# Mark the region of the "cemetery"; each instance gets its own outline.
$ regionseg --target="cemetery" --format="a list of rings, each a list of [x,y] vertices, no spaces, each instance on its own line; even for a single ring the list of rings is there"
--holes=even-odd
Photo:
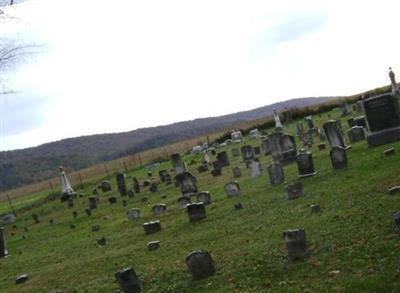
[[[400,173],[399,138],[400,116],[397,95],[385,94],[366,99],[353,105],[346,103],[330,111],[298,118],[288,123],[281,121],[278,111],[274,113],[275,127],[253,129],[250,134],[243,131],[234,131],[231,136],[237,143],[216,145],[213,152],[200,151],[172,154],[150,171],[143,167],[111,174],[105,178],[89,180],[80,187],[71,186],[66,169],[60,168],[59,197],[36,205],[28,205],[45,196],[45,192],[13,201],[12,210],[9,202],[0,202],[2,221],[0,229],[0,292],[378,292],[400,292],[400,252]],[[356,123],[365,110],[364,126]]]

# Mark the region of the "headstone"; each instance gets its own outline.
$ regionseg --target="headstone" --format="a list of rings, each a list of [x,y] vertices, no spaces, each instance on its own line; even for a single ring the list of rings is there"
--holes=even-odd
[[[149,221],[151,222],[144,223],[143,226],[146,235],[147,234],[152,234],[161,231],[161,226],[160,221]]]
[[[347,103],[343,103],[340,107],[341,111],[341,115],[343,116],[347,116],[349,114],[348,105]]]
[[[6,257],[8,256],[8,252],[6,242],[5,235],[5,231],[3,227],[0,227],[0,258]]]
[[[117,198],[114,196],[112,196],[108,198],[109,203],[111,204],[115,204],[117,202]]]
[[[135,193],[140,193],[140,186],[139,182],[135,176],[133,179],[133,188]]]
[[[141,284],[138,277],[135,272],[131,267],[129,267],[115,273],[115,277],[120,286],[122,292],[127,293],[137,293],[141,292]]]
[[[85,212],[89,217],[91,215],[92,211],[93,210],[89,207],[85,208]]]
[[[168,178],[169,176],[170,178],[170,176],[167,170],[160,170],[159,173],[159,175],[161,182],[166,182]]]
[[[254,154],[255,156],[259,156],[261,154],[261,150],[260,146],[255,146],[253,150],[254,150]]]
[[[175,180],[177,183],[181,191],[182,195],[184,195],[190,193],[196,193],[197,191],[197,181],[196,177],[192,174],[188,172],[183,172],[177,175],[176,174]]]
[[[107,241],[105,237],[101,237],[96,240],[98,245],[101,246],[105,246],[107,243]]]
[[[344,148],[340,147],[333,147],[330,152],[330,155],[332,166],[335,169],[341,169],[347,167],[347,158],[346,151]]]
[[[39,218],[37,214],[32,214],[32,217],[35,223],[36,224],[40,223],[40,222]]]
[[[61,201],[65,201],[72,197],[76,197],[76,193],[72,188],[70,184],[66,174],[63,167],[60,167],[60,172],[61,190]]]
[[[14,213],[9,213],[5,215],[2,218],[2,223],[5,224],[9,224],[13,223],[16,219],[16,217]]]
[[[206,278],[215,274],[215,267],[214,262],[211,256],[207,251],[199,250],[197,251],[192,251],[186,258],[186,264],[194,279],[201,279]]]
[[[261,174],[261,167],[259,162],[255,161],[251,161],[250,165],[249,165],[251,173],[251,177],[256,178],[260,176]]]
[[[116,174],[116,178],[118,190],[121,196],[126,196],[127,194],[127,190],[125,182],[125,178],[124,174],[119,172],[119,173]]]
[[[366,116],[358,116],[360,117],[355,117],[354,120],[354,126],[360,126],[366,128],[367,128],[367,123],[365,117]]]
[[[271,185],[275,186],[283,182],[284,182],[285,178],[284,173],[282,166],[279,162],[272,162],[268,167],[268,172]]]
[[[400,121],[399,96],[391,94],[382,94],[363,101],[364,109],[367,121],[369,133],[367,136],[367,142],[370,147],[376,146],[396,141],[400,139]]]
[[[283,126],[280,120],[279,114],[278,114],[276,110],[273,111],[273,112],[275,123],[275,130],[277,131],[281,131],[283,128]]]
[[[197,203],[188,204],[186,207],[190,222],[195,222],[206,218],[206,216],[205,205],[201,202]]]
[[[167,210],[167,206],[164,204],[157,204],[152,207],[152,211],[154,215],[160,215],[166,212]]]
[[[352,117],[347,120],[347,121],[350,128],[354,126],[355,126],[355,124],[354,117]]]
[[[243,137],[242,133],[240,132],[242,131],[236,131],[231,133],[231,137],[232,141],[236,140],[241,141]]]
[[[151,180],[147,180],[147,179],[143,181],[143,186],[146,187],[152,186],[150,185],[152,184]]]
[[[186,168],[185,164],[182,160],[180,154],[176,153],[175,153],[171,155],[171,161],[175,174],[177,174],[177,175],[181,173],[186,172]]]
[[[262,141],[261,146],[261,148],[264,155],[266,156],[271,154],[270,148],[269,145],[269,140],[270,139],[266,138]]]
[[[240,152],[239,148],[232,148],[231,152],[233,157],[237,157],[240,156]]]
[[[227,152],[225,151],[218,153],[217,156],[217,160],[220,164],[221,167],[225,167],[230,165]]]
[[[158,191],[158,184],[156,182],[152,182],[150,186],[149,190],[154,193]]]
[[[351,143],[355,143],[356,142],[365,140],[365,134],[364,127],[358,126],[353,126],[348,130],[348,134],[349,140]]]
[[[20,275],[16,277],[15,282],[15,284],[21,284],[26,282],[29,278],[28,274],[25,273],[25,274]]]
[[[128,220],[132,221],[138,219],[139,219],[140,215],[140,209],[136,208],[134,208],[132,209],[127,212]]]
[[[202,165],[197,168],[197,169],[199,173],[203,173],[209,170],[208,165],[209,164],[205,162],[205,163],[202,164]]]
[[[158,241],[150,241],[149,243],[148,241],[147,247],[149,251],[154,251],[158,250],[160,246],[160,242]]]
[[[296,124],[296,130],[297,134],[299,137],[303,136],[305,132],[304,130],[304,126],[302,122],[300,121],[299,120]]]
[[[308,127],[308,131],[309,133],[313,133],[315,130],[314,122],[313,121],[312,116],[306,116],[305,119],[306,122]],[[304,133],[304,130],[303,131]]]
[[[196,198],[197,202],[201,202],[205,205],[208,205],[212,203],[212,201],[210,193],[207,191],[201,191],[203,192],[199,192],[196,194]]]
[[[399,193],[400,193],[400,186],[392,186],[394,187],[390,187],[388,190],[388,194],[393,195]]]
[[[304,187],[302,182],[299,182],[289,185],[285,188],[288,200],[291,200],[296,199],[303,196],[304,188]]]
[[[304,260],[308,255],[307,250],[306,237],[305,230],[303,229],[291,229],[293,230],[288,230],[284,231],[283,235],[287,249],[288,257],[289,261],[291,261]]]
[[[345,144],[344,136],[340,122],[341,121],[335,120],[330,120],[323,124],[324,131],[328,139],[328,141],[331,147],[337,146],[342,147],[346,149],[348,148]]]
[[[310,204],[310,208],[312,213],[319,213],[320,211],[320,206],[315,204],[312,204],[311,206]]]
[[[399,230],[400,228],[400,212],[398,212],[394,214],[393,217],[396,225]]]
[[[390,156],[395,155],[396,152],[394,148],[391,148],[384,150],[384,154],[386,157]]]
[[[234,209],[237,211],[243,209],[243,205],[240,203],[238,203],[234,205]]]
[[[230,182],[225,185],[225,191],[228,197],[235,197],[240,195],[240,187],[238,182]]]
[[[363,102],[364,101],[360,100],[356,102],[356,111],[360,113],[364,111]]]
[[[288,163],[293,162],[296,158],[297,149],[294,137],[290,135],[279,132],[274,132],[269,137],[269,147],[273,161],[278,161],[282,163]]]
[[[178,201],[178,205],[180,209],[186,209],[187,205],[190,204],[191,204],[191,198],[186,196],[181,196],[180,198],[179,196],[177,203]]]
[[[318,133],[320,141],[322,142],[326,141],[326,136],[324,131],[319,128],[318,129]]]
[[[240,167],[237,166],[232,169],[234,177],[237,178],[241,177],[242,175]]]
[[[103,192],[107,192],[112,190],[111,185],[109,181],[103,180],[105,181],[102,181],[100,186]]]
[[[222,170],[220,169],[213,169],[211,172],[211,173],[213,177],[217,177],[222,175]]]
[[[397,83],[395,77],[395,75],[391,67],[389,67],[389,76],[391,83],[391,90],[392,94],[396,94],[400,92],[399,91]]]
[[[254,156],[253,147],[251,145],[247,145],[242,147],[241,146],[241,151],[242,157],[245,162],[254,158]]]
[[[302,178],[316,175],[317,173],[314,168],[314,165],[312,155],[309,151],[304,153],[300,153],[298,154],[296,159],[298,168],[299,178]]]
[[[96,209],[97,207],[97,203],[98,199],[97,196],[90,196],[89,199],[89,205],[90,209]]]

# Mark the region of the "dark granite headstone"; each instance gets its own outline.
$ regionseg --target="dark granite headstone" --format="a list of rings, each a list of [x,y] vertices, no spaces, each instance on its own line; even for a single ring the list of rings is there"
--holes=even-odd
[[[226,151],[224,151],[217,154],[217,160],[220,164],[221,167],[225,167],[230,165],[228,155]]]
[[[89,199],[89,205],[90,209],[96,209],[97,207],[98,197],[96,196],[90,196]]]
[[[112,190],[112,189],[111,185],[109,181],[104,180],[104,181],[101,182],[100,188],[101,188],[103,192],[107,192]]]
[[[190,222],[194,222],[199,221],[206,218],[206,213],[205,206],[201,201],[200,203],[196,203],[188,204],[186,207],[187,212],[189,217]]]
[[[243,161],[247,161],[252,159],[254,158],[254,154],[253,147],[251,145],[248,145],[241,147],[241,152]]]
[[[196,177],[192,174],[188,172],[183,172],[177,175],[176,174],[175,180],[177,183],[181,191],[182,195],[184,195],[190,193],[196,193],[197,191],[197,181]]]
[[[296,159],[298,168],[299,178],[301,178],[316,175],[317,173],[314,168],[314,165],[312,155],[309,151],[304,153],[300,153],[298,154]]]
[[[349,140],[351,143],[355,143],[356,142],[365,140],[365,134],[364,127],[358,126],[353,126],[348,130],[348,134]]]
[[[135,193],[140,193],[140,186],[139,182],[135,176],[133,179],[133,188]]]
[[[141,289],[141,284],[138,277],[135,272],[131,267],[129,267],[115,273],[115,277],[120,286],[122,292],[127,293],[137,293],[141,292],[142,288]]]
[[[161,226],[160,221],[156,220],[158,221],[151,221],[143,224],[143,227],[146,234],[152,234],[161,231]]]
[[[152,207],[152,210],[153,214],[157,216],[162,214],[166,212],[167,210],[167,206],[164,204],[157,204]]]
[[[207,191],[201,191],[203,192],[199,192],[196,194],[196,198],[197,202],[201,202],[205,204],[203,205],[208,205],[212,203],[212,200],[209,192]]]
[[[308,255],[307,250],[306,237],[305,230],[303,229],[295,229],[291,230],[288,230],[284,231],[283,235],[287,249],[288,257],[289,261],[291,261],[304,260]]]
[[[149,251],[154,251],[158,250],[160,246],[160,242],[158,241],[150,241],[149,243],[148,241],[147,247]]]
[[[345,142],[344,137],[341,125],[339,120],[330,120],[323,124],[324,131],[327,137],[328,141],[331,146],[331,147],[338,146],[345,148],[349,148],[345,145]]]
[[[344,148],[340,147],[333,147],[330,152],[330,155],[332,166],[335,169],[339,169],[347,167],[347,158],[346,151]]]
[[[185,172],[186,172],[186,168],[185,164],[182,160],[180,154],[176,153],[171,155],[171,161],[175,174],[179,174]]]
[[[182,196],[178,198],[177,202],[180,209],[186,209],[187,205],[190,204],[191,204],[191,198],[187,196]]]
[[[215,274],[215,267],[214,262],[211,256],[208,252],[201,250],[197,251],[194,251],[189,254],[186,258],[186,264],[194,279],[201,279],[206,278]]]
[[[298,182],[287,186],[285,189],[287,196],[288,200],[291,200],[296,199],[303,196],[304,188],[303,184],[302,182]]]
[[[116,178],[118,190],[121,196],[126,196],[127,194],[127,190],[125,182],[125,177],[123,173],[117,173],[116,176]]]
[[[271,185],[275,186],[285,181],[284,171],[281,164],[278,162],[272,162],[268,167],[268,172]]]
[[[240,167],[236,166],[238,167],[235,167],[232,169],[234,177],[237,178],[241,177],[242,175]]]

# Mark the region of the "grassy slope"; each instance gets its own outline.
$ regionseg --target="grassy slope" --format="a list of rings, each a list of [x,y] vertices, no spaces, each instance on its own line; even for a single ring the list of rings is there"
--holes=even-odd
[[[400,142],[368,150],[365,142],[358,142],[348,152],[349,165],[347,169],[338,171],[332,170],[328,154],[329,150],[318,151],[315,143],[312,151],[318,175],[303,180],[305,187],[305,197],[288,202],[284,196],[284,184],[276,187],[270,187],[265,169],[271,157],[260,157],[265,171],[259,179],[251,178],[240,159],[231,157],[231,167],[238,165],[242,166],[243,177],[239,179],[243,195],[233,199],[227,199],[222,185],[232,179],[231,168],[224,168],[222,177],[214,178],[208,173],[198,175],[199,189],[211,191],[214,203],[207,207],[207,219],[195,224],[189,223],[187,215],[178,209],[176,202],[179,192],[175,187],[162,185],[158,194],[143,193],[130,200],[127,208],[122,207],[119,195],[117,205],[110,205],[107,200],[108,193],[100,195],[102,202],[90,218],[82,211],[87,205],[87,197],[94,186],[87,186],[85,197],[78,200],[75,207],[79,214],[78,219],[73,220],[72,211],[58,201],[50,203],[20,216],[16,222],[17,228],[6,227],[8,245],[11,256],[0,260],[0,292],[49,292],[59,288],[66,292],[118,292],[118,286],[114,279],[114,272],[120,268],[133,266],[143,282],[145,292],[303,292],[340,291],[387,292],[400,290],[399,277],[399,241],[391,215],[400,208],[398,195],[390,196],[386,194],[387,188],[400,183],[398,154],[388,158],[382,158],[382,151],[392,145],[399,150]],[[291,264],[287,263],[281,231],[300,227],[306,229],[311,256],[308,261]],[[192,249],[208,249],[219,268],[216,276],[200,281],[192,281],[184,262],[185,257]],[[152,235],[144,235],[142,223],[159,218],[163,228],[162,232]],[[164,202],[168,205],[168,213],[155,218],[151,212],[152,204]],[[134,207],[141,208],[142,218],[134,222],[128,222],[125,211]],[[286,182],[294,182],[297,178],[297,164],[285,166]],[[14,285],[15,275],[27,272],[31,277],[24,285]],[[152,240],[161,240],[161,248],[154,252],[147,252],[146,243]],[[314,203],[321,204],[321,214],[311,214],[308,206]],[[109,242],[106,247],[97,247],[95,238],[105,236]],[[31,216],[32,211],[40,215],[41,223],[34,226]],[[329,118],[325,114],[320,117],[314,116],[317,126]],[[141,169],[128,174],[145,178],[145,170]],[[91,233],[90,226],[95,223],[101,225],[101,231]],[[234,212],[233,205],[240,201],[245,209]],[[149,203],[142,203],[139,198],[145,194],[150,196]],[[339,110],[330,113],[333,118],[339,117]],[[294,123],[288,127],[288,132],[294,133]],[[77,224],[75,230],[68,228],[71,223]],[[336,276],[329,273],[335,270],[341,271]],[[55,224],[49,225],[49,218],[55,219]],[[161,167],[170,167],[170,163],[164,163]],[[23,227],[29,227],[29,232],[25,233]],[[188,163],[192,156],[184,158]],[[196,173],[194,165],[189,168]],[[102,218],[110,215],[108,221]],[[251,141],[254,145],[260,141]],[[168,196],[161,200],[163,194]]]

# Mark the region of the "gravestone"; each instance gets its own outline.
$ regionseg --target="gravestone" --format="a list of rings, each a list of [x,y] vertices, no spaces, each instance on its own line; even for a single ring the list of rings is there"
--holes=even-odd
[[[273,110],[273,112],[275,123],[275,131],[282,131],[283,127],[283,126],[280,120],[280,117],[276,110]]]
[[[206,218],[206,213],[204,204],[201,201],[200,203],[196,203],[188,204],[186,207],[187,212],[189,217],[190,222],[194,222],[199,221]]]
[[[249,164],[251,175],[251,177],[256,178],[260,176],[261,174],[261,167],[259,162],[255,161],[251,161],[251,163]]]
[[[271,154],[271,151],[269,145],[269,140],[270,139],[266,138],[262,141],[261,146],[261,148],[264,155],[266,156]]]
[[[158,192],[158,184],[156,182],[152,182],[150,186],[149,190],[154,193],[157,192]]]
[[[232,169],[234,177],[237,178],[241,177],[242,175],[240,167],[237,166]]]
[[[309,133],[313,133],[315,130],[314,122],[313,121],[312,116],[306,116],[305,119],[306,122],[308,127],[308,131]],[[304,128],[303,131],[304,133]]]
[[[355,125],[354,117],[352,117],[347,120],[347,121],[350,128],[357,125]]]
[[[6,246],[5,232],[4,227],[0,227],[0,258],[7,257],[8,255],[7,244]]]
[[[115,204],[117,202],[117,198],[114,196],[110,196],[108,199],[109,203],[111,204]]]
[[[97,204],[98,200],[97,196],[90,196],[89,199],[89,205],[90,209],[95,209],[97,208]]]
[[[151,221],[143,224],[143,229],[144,227],[145,234],[151,234],[156,233],[160,231],[161,231],[161,226],[160,221],[156,220],[158,221]]]
[[[319,128],[318,129],[319,140],[322,142],[326,141],[326,139],[327,139],[324,131]]]
[[[93,210],[89,207],[85,208],[85,212],[89,217],[91,215],[92,211]]]
[[[167,181],[169,176],[170,176],[167,170],[160,170],[159,172],[159,176],[162,183],[163,181],[163,183]]]
[[[358,116],[360,117],[355,117],[354,120],[354,126],[360,126],[366,128],[367,128],[367,123],[365,117],[366,116]]]
[[[230,182],[225,185],[225,191],[228,197],[235,197],[240,195],[240,187],[238,182]]]
[[[363,102],[364,101],[360,100],[356,102],[356,111],[361,113],[362,112],[364,111]]]
[[[186,258],[185,262],[194,279],[201,279],[206,278],[215,274],[216,269],[215,268],[214,262],[211,256],[207,251],[199,250],[197,251],[192,251]]]
[[[139,219],[140,215],[140,209],[136,208],[134,208],[132,209],[127,212],[128,220],[132,221],[136,219]]]
[[[232,148],[231,152],[233,157],[237,157],[240,156],[240,152],[239,148]]]
[[[343,103],[340,107],[341,111],[341,116],[347,116],[349,114],[348,105],[347,103]]]
[[[143,181],[143,187],[150,187],[152,183],[151,180],[147,180],[147,179]]]
[[[243,209],[243,205],[240,203],[238,203],[234,205],[234,209],[237,211]]]
[[[260,146],[257,146],[253,148],[254,152],[255,157],[256,156],[259,156],[261,154],[261,150]]]
[[[155,216],[160,215],[166,212],[167,210],[167,206],[164,204],[157,204],[152,207],[152,211]]]
[[[284,173],[282,166],[279,162],[272,162],[268,167],[268,172],[271,185],[275,186],[283,182],[284,182],[285,178]]]
[[[60,196],[61,201],[65,201],[69,199],[70,198],[75,198],[77,194],[76,193],[72,188],[65,172],[63,167],[60,167],[60,173],[61,191],[61,198]]]
[[[22,284],[26,282],[29,278],[28,274],[24,274],[17,276],[15,280],[15,284]]]
[[[335,169],[341,169],[347,167],[347,158],[346,151],[344,148],[340,147],[333,147],[330,152],[330,155],[332,166]]]
[[[312,155],[310,152],[303,152],[305,153],[300,153],[298,154],[296,159],[298,168],[298,173],[299,173],[298,177],[301,178],[312,176],[316,175],[317,173],[314,168],[314,165]]]
[[[304,260],[308,255],[307,250],[306,237],[305,230],[303,229],[294,229],[290,230],[283,231],[283,235],[287,249],[288,257],[289,261],[291,261]]]
[[[177,202],[180,209],[186,209],[186,206],[189,204],[191,204],[191,198],[187,196],[182,196],[178,198]]]
[[[337,146],[342,147],[346,149],[348,148],[345,144],[344,136],[340,122],[340,121],[336,120],[329,120],[323,124],[323,128],[326,135],[329,143],[331,147]]]
[[[299,120],[296,124],[296,130],[297,134],[299,137],[303,136],[305,132],[304,130],[304,126],[302,122],[300,121]]]
[[[297,149],[295,139],[292,135],[286,134],[279,132],[274,132],[269,137],[269,148],[273,161],[278,161],[282,163],[288,163],[293,162],[296,158]]]
[[[207,162],[203,162],[202,165],[197,168],[197,169],[199,173],[203,173],[209,170],[208,165],[208,163]]]
[[[396,94],[382,94],[363,101],[363,103],[368,129],[370,133],[367,136],[367,142],[370,147],[376,146],[396,141],[400,139],[400,121],[399,96]]]
[[[351,143],[355,143],[356,142],[365,140],[365,134],[364,127],[358,126],[353,126],[348,130],[348,134],[349,140]]]
[[[98,245],[101,246],[105,246],[107,243],[107,241],[105,237],[99,237],[101,238],[97,238],[97,241],[96,239]]]
[[[149,251],[154,251],[158,250],[160,246],[160,242],[158,241],[150,241],[149,243],[148,241],[147,247]]]
[[[318,149],[321,150],[327,149],[326,148],[326,144],[324,143],[319,143],[318,145]]]
[[[127,194],[127,190],[125,182],[125,178],[124,174],[119,172],[119,173],[116,174],[116,178],[118,190],[121,196],[126,196]]]
[[[202,202],[204,205],[208,205],[212,203],[212,200],[209,192],[207,191],[203,191],[196,194],[196,198],[197,202]]]
[[[384,150],[384,152],[383,152],[385,156],[386,157],[390,156],[395,155],[396,152],[394,148],[391,148]]]
[[[101,188],[103,192],[107,192],[112,190],[112,189],[111,185],[109,181],[104,180],[104,181],[101,182],[100,188]]]
[[[16,217],[14,213],[9,213],[5,215],[2,218],[2,224],[9,224],[13,223],[16,219]]]
[[[221,167],[225,167],[230,165],[227,152],[225,151],[218,153],[217,156],[217,160],[220,164]]]
[[[220,169],[213,169],[211,172],[211,173],[213,177],[217,177],[222,175],[222,170]]]
[[[176,153],[171,155],[171,161],[175,174],[179,174],[185,172],[186,172],[186,166],[184,162],[182,160],[180,154]]]
[[[320,211],[320,206],[315,204],[312,204],[311,206],[310,204],[310,208],[312,213],[319,213]]]
[[[253,147],[251,145],[247,145],[242,147],[241,148],[241,152],[243,161],[245,162],[254,158],[254,156]]]
[[[197,191],[197,181],[196,177],[192,174],[188,172],[183,172],[175,176],[175,180],[177,184],[181,191],[182,195],[184,195],[190,193],[196,193]]]
[[[131,267],[129,267],[115,273],[115,277],[123,293],[137,293],[141,292],[142,288],[141,284],[138,277],[135,272]]]
[[[288,200],[291,200],[296,199],[303,196],[304,188],[303,184],[302,182],[298,182],[293,184],[288,185],[285,189],[287,196]]]
[[[133,179],[133,188],[135,193],[140,193],[140,186],[139,182],[135,176]]]

